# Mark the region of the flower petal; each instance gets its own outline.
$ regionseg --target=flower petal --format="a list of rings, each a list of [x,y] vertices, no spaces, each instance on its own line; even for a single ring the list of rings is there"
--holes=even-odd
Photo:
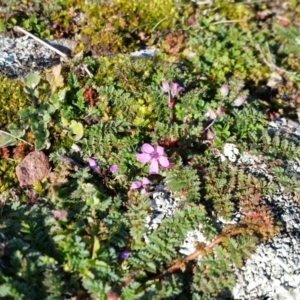
[[[144,185],[151,184],[151,182],[148,178],[144,177],[142,179],[142,184]]]
[[[67,216],[68,214],[69,213],[65,210],[52,210],[52,213],[54,217],[55,218],[59,220],[60,220]]]
[[[168,82],[164,79],[162,81],[162,85],[160,86],[161,90],[165,93],[168,93],[170,91],[170,87]]]
[[[212,108],[208,107],[208,110],[206,114],[204,115],[207,117],[211,119],[211,120],[215,120],[217,118],[217,114],[216,113]]]
[[[142,152],[152,154],[150,153],[154,152],[154,150],[153,146],[147,143],[144,143],[141,148],[142,150]]]
[[[150,166],[150,168],[149,173],[152,174],[158,174],[159,171],[158,162],[157,160],[152,160]]]
[[[88,162],[90,167],[92,170],[96,170],[98,166],[98,164],[96,160],[97,159],[91,158],[89,158]]]
[[[158,145],[156,147],[156,152],[160,155],[164,155],[164,147],[162,147]]]
[[[160,165],[164,167],[168,167],[169,166],[169,162],[168,158],[164,156],[160,156],[158,160],[159,160]]]
[[[126,260],[124,259],[128,259],[130,255],[130,251],[126,250],[123,250],[120,254],[120,258]]]
[[[176,97],[179,93],[180,92],[186,90],[177,83],[171,83],[171,95],[172,97]]]
[[[227,97],[227,96],[229,92],[229,88],[227,83],[224,83],[221,88],[220,91],[221,94],[223,98]]]
[[[118,165],[112,165],[109,169],[109,171],[113,173],[114,172],[118,171],[119,170]]]
[[[151,159],[151,158],[150,154],[144,153],[141,154],[137,153],[136,156],[137,160],[142,163],[146,163],[150,161]]]
[[[147,192],[148,191],[144,188],[142,189],[141,190],[141,194],[146,194]]]
[[[235,100],[232,105],[233,106],[238,107],[242,105],[247,99],[247,96],[245,95],[243,95],[241,96],[236,99]]]
[[[133,182],[132,183],[130,188],[131,190],[134,189],[139,189],[142,185],[143,184],[139,181],[135,181]]]

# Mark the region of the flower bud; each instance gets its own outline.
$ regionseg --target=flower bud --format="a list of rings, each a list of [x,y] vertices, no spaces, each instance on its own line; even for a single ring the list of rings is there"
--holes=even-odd
[[[97,159],[91,158],[90,157],[88,162],[91,169],[91,170],[95,171],[97,169],[98,165],[97,161],[95,160]]]
[[[229,88],[227,83],[224,83],[220,89],[220,92],[223,98],[227,97],[227,96],[229,92]]]
[[[236,107],[239,107],[240,106],[246,101],[247,97],[246,95],[243,95],[239,97],[235,99],[235,100],[232,105]]]

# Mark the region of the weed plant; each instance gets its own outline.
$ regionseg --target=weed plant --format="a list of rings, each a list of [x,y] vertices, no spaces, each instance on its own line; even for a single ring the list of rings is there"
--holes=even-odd
[[[0,15],[0,28],[7,22],[7,30],[17,24],[42,37],[78,36],[76,52],[89,49],[91,55],[67,62],[41,73],[29,73],[22,82],[15,82],[14,92],[5,93],[14,86],[3,79],[0,90],[1,149],[0,174],[1,191],[0,298],[7,299],[213,299],[228,297],[235,283],[234,268],[240,268],[259,244],[275,236],[281,230],[270,209],[262,199],[282,187],[295,194],[299,193],[299,182],[286,171],[283,161],[299,157],[300,145],[279,135],[269,136],[267,132],[268,121],[273,114],[289,115],[291,106],[273,106],[270,92],[261,93],[272,71],[290,67],[290,63],[281,66],[292,52],[298,58],[292,43],[286,46],[273,69],[265,63],[262,50],[267,42],[275,49],[284,29],[270,26],[268,22],[256,22],[256,16],[266,5],[215,2],[212,6],[186,1],[153,1],[148,8],[147,1],[52,1],[12,2],[11,14],[7,18]],[[45,179],[23,189],[16,184],[14,167],[29,151],[43,151],[51,160],[51,170]],[[268,172],[276,177],[274,181],[249,175],[243,166],[237,166],[235,157],[244,152],[264,158]],[[141,45],[161,49],[153,58],[131,58],[129,52]],[[183,245],[192,230],[197,230],[204,238],[192,244],[189,253],[183,251]],[[300,84],[294,68],[281,75],[295,86]],[[242,217],[235,223],[219,226],[219,220],[230,221],[238,211]],[[221,159],[227,145],[233,145],[230,159]],[[286,38],[297,42],[296,29],[292,28]],[[82,12],[84,18],[72,20]],[[0,0],[1,5],[8,11],[8,7]],[[92,77],[83,70],[85,66]]]

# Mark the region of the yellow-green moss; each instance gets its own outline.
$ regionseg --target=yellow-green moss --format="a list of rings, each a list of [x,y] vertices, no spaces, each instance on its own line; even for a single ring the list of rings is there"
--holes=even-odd
[[[155,123],[156,116],[153,111],[153,100],[151,94],[148,90],[150,84],[151,85],[160,84],[158,65],[151,60],[137,59],[132,59],[125,55],[119,55],[111,58],[105,57],[99,58],[100,67],[98,72],[94,77],[97,86],[114,86],[116,89],[121,90],[128,95],[128,99],[123,97],[123,93],[119,98],[118,105],[111,105],[111,100],[101,93],[100,94],[96,103],[104,108],[102,122],[114,119],[117,115],[119,119],[122,115],[126,116],[126,120],[138,126],[152,128],[154,121]],[[128,113],[124,113],[124,109],[128,108]]]
[[[0,86],[0,125],[1,129],[6,129],[9,124],[13,123],[17,123],[19,119],[18,113],[19,109],[27,107],[29,103],[23,90],[23,85],[21,81],[12,80],[5,77],[0,76],[1,85]]]
[[[175,20],[177,16],[177,9],[173,0],[154,0],[150,1],[138,0],[134,1],[118,0],[113,0],[115,7],[125,16],[136,16],[136,21],[138,26],[145,26],[146,30],[157,26],[157,29],[164,29],[169,28],[173,25]]]
[[[247,23],[246,21],[249,19],[254,17],[254,14],[249,7],[242,3],[228,3],[228,1],[217,0],[215,4],[219,9],[219,12],[223,15],[225,15],[227,19],[232,20],[234,20],[242,22],[242,20],[245,20],[245,24],[241,24],[242,27],[249,25],[248,21]]]
[[[142,0],[131,1],[121,0],[114,0],[109,3],[102,3],[100,10],[98,4],[87,5],[83,4],[81,8],[86,14],[86,18],[84,18],[81,37],[87,40],[85,36],[89,37],[88,43],[100,49],[99,53],[108,52],[122,52],[126,50],[132,50],[132,44],[137,41],[132,37],[140,32],[146,35],[150,34],[155,30],[161,30],[174,27],[179,15],[179,9],[172,0],[154,0],[150,2]]]
[[[100,66],[98,73],[93,77],[99,85],[108,85],[118,83],[117,85],[120,86],[129,91],[137,91],[144,86],[144,82],[148,79],[150,74],[155,72],[155,65],[152,60],[138,59],[132,59],[125,55],[118,55],[114,57],[103,57],[99,58],[99,62]]]
[[[74,142],[67,134],[67,133],[62,131],[62,130],[57,127],[55,127],[51,133],[51,151],[57,151],[62,148],[69,149],[70,149]]]
[[[0,161],[0,193],[5,191],[17,185],[17,179],[15,169],[18,163],[13,160],[7,159],[2,158]]]

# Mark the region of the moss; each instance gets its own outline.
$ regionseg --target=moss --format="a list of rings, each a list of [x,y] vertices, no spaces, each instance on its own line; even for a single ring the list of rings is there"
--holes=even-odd
[[[81,40],[86,49],[92,48],[95,54],[101,54],[109,52],[115,53],[129,51],[136,47],[135,44],[139,41],[138,33],[141,32],[146,36],[151,35],[154,30],[161,30],[174,27],[178,19],[178,9],[172,0],[165,1],[161,0],[148,1],[138,0],[131,2],[120,0],[115,0],[109,3],[103,3],[100,10],[98,4],[88,5],[82,4],[81,9],[86,13],[86,17],[82,25],[82,29]]]
[[[155,100],[153,94],[155,91],[149,91],[149,86],[154,85],[158,86],[160,82],[159,75],[160,71],[159,62],[155,63],[151,60],[137,59],[132,59],[127,56],[119,55],[112,58],[103,57],[99,58],[99,63],[101,67],[94,78],[96,85],[104,88],[99,90],[99,94],[96,103],[97,107],[102,107],[103,113],[102,123],[112,119],[119,118],[124,114],[127,121],[132,123],[137,126],[152,128],[157,116],[153,108]],[[106,89],[113,86],[109,93]]]
[[[16,161],[2,158],[0,161],[0,192],[3,192],[17,185],[18,182],[17,179],[15,171],[15,167],[17,166],[17,162]]]
[[[62,148],[69,149],[70,149],[74,142],[67,134],[67,133],[62,131],[60,128],[56,127],[51,132],[51,151],[57,151]]]
[[[177,15],[176,8],[173,0],[158,0],[148,1],[138,0],[133,2],[121,0],[114,0],[113,2],[118,10],[120,10],[125,16],[127,15],[132,17],[135,14],[137,25],[142,26],[149,27],[150,28],[157,25],[157,29],[164,29],[169,28],[173,25]]]
[[[236,20],[240,22],[240,26],[245,27],[249,26],[249,24],[248,20],[252,18],[254,18],[254,13],[247,6],[242,3],[230,3],[218,0],[216,3],[217,7],[219,8],[219,12],[223,15],[225,15],[227,19],[232,20]],[[243,23],[242,20],[246,20]]]
[[[156,73],[155,66],[153,60],[141,59],[132,59],[125,55],[120,55],[113,57],[103,57],[99,58],[99,62],[100,66],[99,70],[95,76],[95,80],[96,80],[98,84],[103,85],[103,84],[108,85],[117,83],[117,86],[121,86],[125,88],[125,89],[137,91],[147,83],[150,79],[150,74]]]
[[[1,85],[0,86],[0,125],[1,129],[6,129],[9,124],[14,123],[18,123],[19,119],[18,113],[19,109],[27,107],[30,104],[23,90],[23,85],[21,81],[12,80],[5,77],[0,76]]]

